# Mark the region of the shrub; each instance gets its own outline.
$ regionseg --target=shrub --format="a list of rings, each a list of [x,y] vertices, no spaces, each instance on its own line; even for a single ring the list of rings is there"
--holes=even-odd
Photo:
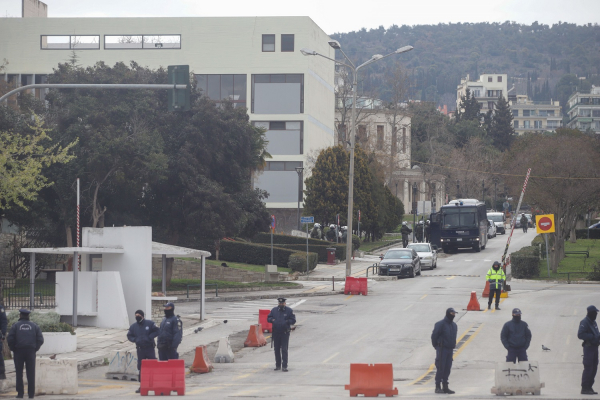
[[[546,249],[545,238],[541,235],[543,234],[539,234],[532,240],[531,245],[535,247],[540,251],[543,258],[547,257],[546,256]],[[554,245],[554,235],[549,235],[548,240],[549,246],[552,248]]]
[[[516,252],[510,254],[510,258],[512,267],[512,275],[514,278],[521,279],[534,278],[539,276],[539,248],[535,246],[529,246],[523,248]]]
[[[600,261],[597,261],[593,266],[593,272],[592,272],[588,274],[587,279],[593,281],[600,281]]]
[[[60,321],[60,315],[55,312],[51,312],[43,313],[35,311],[30,313],[30,320],[38,325],[43,332],[69,332],[73,335],[76,335],[71,325]],[[16,310],[12,310],[7,316],[8,322],[8,331],[14,323],[18,321],[20,313]]]
[[[306,238],[298,236],[285,235],[281,234],[273,234],[273,241],[274,245],[283,244],[302,244],[306,245]],[[271,233],[258,233],[253,239],[254,244],[255,243],[271,244]],[[323,245],[329,243],[326,241],[317,239],[309,238],[309,245]]]
[[[288,263],[288,267],[292,269],[292,271],[305,272],[306,270],[306,253],[298,252],[293,252],[289,257]],[[318,257],[316,253],[310,253],[309,251],[308,255],[309,269],[313,271],[317,264]]]
[[[576,239],[588,239],[588,230],[589,232],[589,239],[600,239],[600,229],[577,229],[576,232]]]
[[[336,252],[336,258],[343,261],[346,257],[346,246],[342,244],[342,245],[331,244],[329,245],[313,245],[309,244],[309,252],[317,253],[318,257],[318,262],[324,263],[327,262],[327,248],[335,248]],[[277,244],[277,247],[293,250],[296,252],[306,252],[306,244]]]
[[[247,243],[232,241],[221,241],[219,259],[225,261],[238,262],[259,265],[271,264],[271,249],[270,245],[256,244]],[[273,246],[273,263],[280,267],[289,267],[288,263],[290,255],[297,252],[297,250],[283,248]],[[315,258],[319,257],[315,253]]]
[[[360,247],[360,240],[358,236],[356,235],[352,235],[353,252],[359,249]]]

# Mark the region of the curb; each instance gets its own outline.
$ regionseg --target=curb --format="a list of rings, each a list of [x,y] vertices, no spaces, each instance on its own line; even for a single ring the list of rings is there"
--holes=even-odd
[[[270,299],[274,299],[272,298],[278,294],[266,294],[262,295],[233,296],[215,298],[213,297],[209,298],[205,298],[205,302],[220,302],[243,301],[247,300]],[[332,295],[343,294],[343,291],[339,291],[335,291],[327,292],[303,293],[291,293],[283,294],[286,298],[301,297],[309,297],[328,296]],[[200,298],[196,298],[192,299],[185,299],[181,301],[178,300],[174,303],[187,302],[192,302],[190,301],[198,302]]]

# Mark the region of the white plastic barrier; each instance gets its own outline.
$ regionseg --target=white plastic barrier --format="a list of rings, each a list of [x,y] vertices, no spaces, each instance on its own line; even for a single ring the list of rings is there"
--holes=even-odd
[[[229,337],[224,337],[220,339],[218,349],[214,358],[215,363],[234,363],[234,355],[230,344]]]
[[[35,381],[36,395],[55,394],[67,394],[72,395],[78,393],[78,372],[76,359],[66,359],[54,360],[47,358],[36,358],[36,368]]]
[[[131,380],[136,381],[139,379],[139,374],[137,366],[137,351],[126,351],[122,350],[120,351],[111,351],[109,358],[109,367],[107,372],[105,375],[107,379]]]
[[[532,361],[523,361],[518,363],[506,362],[501,362],[496,364],[495,379],[495,387],[491,388],[491,393],[498,395],[521,395],[528,394],[540,395],[542,389],[545,385],[540,379],[539,367],[538,362]]]

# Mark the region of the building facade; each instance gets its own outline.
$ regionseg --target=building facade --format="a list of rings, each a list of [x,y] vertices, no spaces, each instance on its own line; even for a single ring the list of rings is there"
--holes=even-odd
[[[521,135],[526,132],[531,132],[535,131],[540,132],[548,131],[553,132],[562,126],[562,117],[560,101],[538,102],[530,101],[526,95],[516,95],[516,101],[511,101],[510,106],[513,116],[513,126],[516,134]]]
[[[190,18],[6,18],[0,25],[0,56],[8,61],[2,78],[12,87],[47,82],[47,77],[58,64],[66,62],[74,51],[81,66],[86,67],[102,61],[111,66],[120,61],[128,64],[132,61],[153,69],[170,65],[188,65],[203,93],[218,103],[224,99],[232,101],[236,107],[245,107],[252,123],[265,129],[268,142],[267,150],[272,156],[263,172],[254,176],[253,185],[270,193],[266,205],[277,218],[277,230],[286,230],[285,225],[295,226],[298,201],[302,201],[303,179],[299,179],[297,169],[304,168],[309,154],[335,144],[334,123],[334,64],[324,58],[303,56],[298,49],[308,47],[331,58],[335,57],[334,50],[328,44],[329,37],[309,17],[260,17]],[[45,88],[34,92],[37,98],[44,99]]]
[[[582,93],[578,92],[572,95],[568,100],[568,120],[567,127],[574,129],[578,129],[582,131],[591,131],[597,134],[600,134],[600,87],[593,86],[589,93]]]
[[[457,98],[456,102],[458,111],[460,105],[461,97],[465,96],[468,88],[474,98],[475,97],[481,106],[481,113],[485,113],[489,110],[495,110],[495,104],[499,97],[504,97],[506,100],[508,95],[507,84],[507,74],[482,74],[477,81],[471,81],[468,73],[465,79],[461,79],[461,83],[457,86]]]

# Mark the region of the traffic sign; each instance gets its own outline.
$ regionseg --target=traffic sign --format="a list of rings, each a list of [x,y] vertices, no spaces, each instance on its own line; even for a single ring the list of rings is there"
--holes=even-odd
[[[540,215],[536,216],[536,233],[551,233],[555,232],[554,217],[552,213],[547,215]]]
[[[312,223],[314,223],[314,216],[310,216],[306,217],[301,217],[301,221],[299,221],[303,224]]]

